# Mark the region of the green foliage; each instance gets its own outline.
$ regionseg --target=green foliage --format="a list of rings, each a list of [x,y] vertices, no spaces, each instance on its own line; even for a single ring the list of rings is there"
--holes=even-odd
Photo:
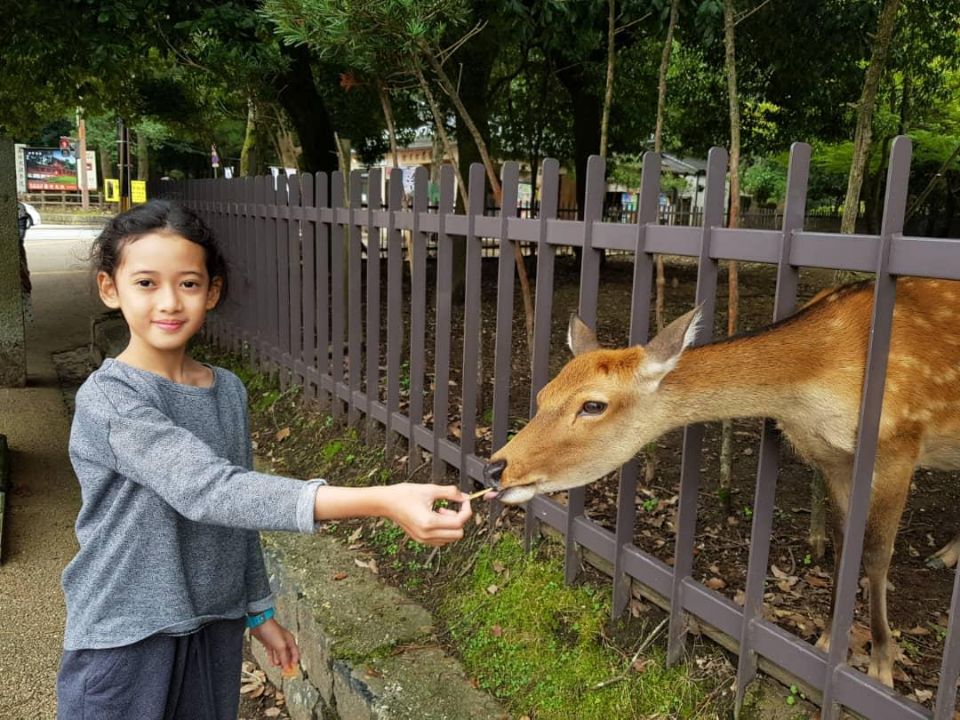
[[[741,186],[743,192],[752,196],[762,206],[778,204],[784,199],[786,187],[786,167],[774,159],[762,158],[750,164],[743,172]]]

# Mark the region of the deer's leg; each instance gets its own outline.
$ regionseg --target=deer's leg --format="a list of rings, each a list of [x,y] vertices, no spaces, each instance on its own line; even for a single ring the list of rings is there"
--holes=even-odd
[[[932,568],[937,569],[947,569],[952,568],[957,565],[957,562],[960,557],[960,533],[946,545],[927,560],[927,565]]]
[[[831,538],[834,550],[833,580],[831,590],[830,612],[826,620],[824,628],[816,644],[817,648],[829,653],[832,621],[835,606],[840,564],[843,549],[844,533],[852,473],[852,459],[827,465],[823,464],[821,468],[829,495],[831,506],[829,515]]]
[[[894,542],[907,496],[916,458],[916,448],[905,447],[901,444],[897,446],[894,453],[891,448],[882,448],[874,476],[870,507],[864,541],[863,564],[870,586],[869,598],[871,635],[871,655],[869,675],[892,687],[893,683],[893,669],[896,645],[892,638],[887,618],[887,576],[894,547]]]

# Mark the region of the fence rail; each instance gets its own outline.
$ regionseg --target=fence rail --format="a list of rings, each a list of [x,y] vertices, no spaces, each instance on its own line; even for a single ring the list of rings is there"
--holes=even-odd
[[[691,617],[711,627],[738,651],[737,701],[762,662],[795,677],[821,697],[825,717],[836,718],[842,706],[870,719],[953,718],[960,665],[960,578],[954,590],[935,711],[892,692],[846,663],[862,551],[897,275],[960,280],[960,242],[902,235],[911,150],[909,138],[901,137],[892,146],[881,233],[840,236],[804,228],[810,146],[797,142],[791,149],[786,205],[778,229],[729,229],[722,227],[727,152],[716,148],[709,153],[704,220],[700,226],[658,225],[659,155],[646,154],[636,223],[603,222],[604,162],[596,156],[589,161],[584,221],[557,217],[558,163],[544,162],[543,204],[535,218],[484,214],[485,179],[481,165],[471,167],[467,214],[454,213],[454,173],[443,168],[439,208],[427,208],[427,176],[417,169],[412,207],[401,207],[399,171],[391,171],[388,198],[370,197],[370,207],[361,206],[360,173],[352,173],[346,191],[341,174],[272,179],[199,180],[165,187],[206,217],[223,238],[236,281],[233,299],[209,324],[212,337],[224,346],[241,350],[322,401],[334,416],[384,426],[388,445],[397,433],[407,439],[411,462],[422,452],[432,453],[435,474],[452,467],[465,489],[481,481],[484,458],[477,453],[477,412],[483,384],[492,374],[492,448],[507,442],[513,349],[515,270],[513,252],[498,252],[494,358],[479,381],[482,246],[485,238],[506,249],[519,242],[536,249],[536,302],[530,409],[534,412],[536,392],[547,382],[556,253],[567,248],[582,248],[578,313],[589,325],[597,321],[601,249],[632,254],[634,265],[629,342],[647,341],[653,254],[661,253],[698,259],[696,299],[703,306],[704,328],[713,328],[719,258],[777,266],[774,321],[795,309],[800,268],[828,268],[875,273],[876,289],[861,424],[829,654],[763,618],[761,611],[768,568],[779,452],[778,434],[768,421],[760,445],[744,606],[695,581],[692,573],[703,425],[685,429],[675,552],[672,567],[633,544],[638,466],[634,460],[621,473],[615,531],[607,530],[584,514],[584,488],[569,491],[566,506],[539,496],[527,505],[525,530],[529,538],[541,522],[564,533],[568,581],[578,572],[578,547],[591,551],[613,564],[614,613],[625,610],[632,582],[671,602],[668,659],[679,658]],[[465,253],[459,408],[450,405],[453,261],[457,244]],[[515,209],[519,169],[511,162],[503,167],[503,207]],[[427,367],[428,288],[433,316],[432,368]],[[408,279],[403,272],[404,234],[412,241],[413,264]],[[364,254],[363,238],[383,240],[384,253]],[[427,238],[434,238],[436,258],[428,284]],[[460,431],[454,436],[446,426],[455,409],[460,409]],[[372,170],[369,187],[380,188],[379,170]]]

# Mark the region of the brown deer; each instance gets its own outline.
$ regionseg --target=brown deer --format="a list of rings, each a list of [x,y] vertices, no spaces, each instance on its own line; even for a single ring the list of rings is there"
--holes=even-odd
[[[842,530],[850,489],[873,300],[872,283],[861,283],[822,292],[798,313],[757,332],[693,347],[700,311],[694,310],[676,320],[645,346],[601,349],[593,332],[576,316],[571,318],[567,340],[574,357],[538,394],[536,417],[491,458],[484,475],[499,490],[498,499],[507,504],[523,503],[537,494],[583,486],[619,468],[647,444],[671,430],[693,423],[743,417],[774,418],[800,455],[824,474],[835,511],[834,535],[837,551],[842,547]],[[886,602],[887,576],[898,525],[915,468],[960,470],[960,293],[960,282],[905,278],[898,281],[890,353],[863,559],[869,594],[872,642],[869,674],[891,687],[895,647],[888,626]],[[930,560],[943,566],[955,565],[960,545],[959,535]],[[828,648],[829,627],[817,646]]]

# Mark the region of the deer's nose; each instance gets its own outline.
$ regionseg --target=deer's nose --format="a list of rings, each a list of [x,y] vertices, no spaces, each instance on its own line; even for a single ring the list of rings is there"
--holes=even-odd
[[[502,473],[507,464],[506,460],[501,459],[493,462],[488,463],[484,466],[483,473],[483,478],[488,485],[494,490],[498,490]]]

